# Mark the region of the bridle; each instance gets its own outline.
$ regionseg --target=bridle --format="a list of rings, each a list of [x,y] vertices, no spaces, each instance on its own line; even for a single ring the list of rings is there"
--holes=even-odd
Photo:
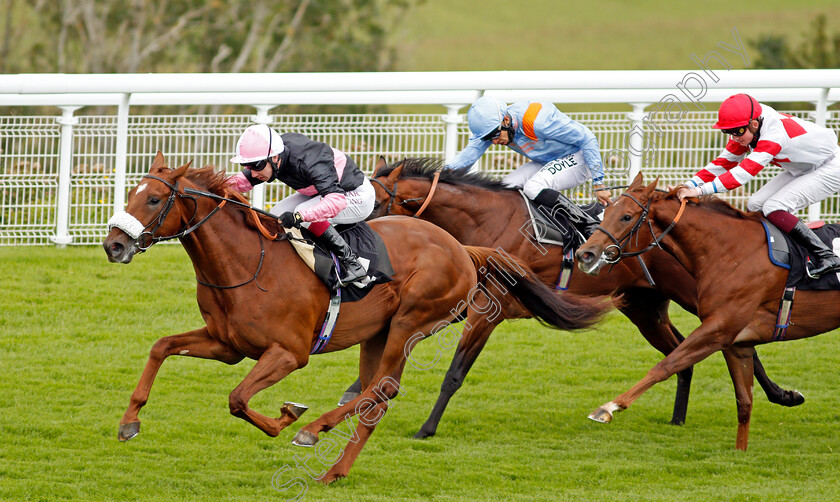
[[[173,184],[159,177],[148,174],[142,177],[153,179],[162,183],[170,189],[170,193],[164,205],[158,213],[143,229],[136,239],[139,252],[144,252],[155,243],[183,237],[195,231],[225,206],[228,202],[248,208],[254,213],[254,217],[257,221],[258,235],[261,250],[259,263],[256,271],[250,279],[235,285],[225,286],[208,283],[196,277],[196,281],[200,284],[219,289],[233,289],[247,284],[256,280],[264,262],[265,252],[263,236],[275,240],[281,240],[288,238],[288,234],[270,235],[260,223],[255,213],[259,213],[276,218],[274,215],[237,200],[227,197],[227,191],[224,197],[213,193],[186,187],[179,192],[179,180]],[[155,236],[156,232],[163,224],[172,209],[177,198],[188,199],[192,201],[194,205],[193,215],[187,222],[184,229],[167,236]],[[198,197],[205,197],[221,201],[218,205],[199,221],[190,226],[196,217],[198,208]],[[144,237],[148,238],[149,245],[143,246]],[[263,291],[267,291],[257,282],[257,286]],[[152,229],[148,229],[154,225]]]
[[[389,199],[386,211],[386,215],[392,215],[391,210],[394,204],[404,206],[408,203],[424,200],[424,201],[420,208],[414,213],[413,217],[418,218],[429,205],[437,187],[440,176],[440,171],[436,171],[434,175],[429,193],[426,197],[407,199],[403,199],[401,202],[397,201],[397,186],[398,180],[394,182],[393,190],[389,190],[383,183],[376,178],[371,178],[370,181],[379,184],[385,192],[389,195]]]
[[[614,264],[625,258],[632,257],[636,257],[656,247],[662,249],[660,243],[669,232],[671,231],[681,218],[686,205],[687,199],[682,199],[679,211],[672,222],[658,237],[655,235],[652,223],[649,217],[651,199],[649,198],[645,206],[638,199],[626,192],[621,194],[621,196],[627,197],[637,204],[642,210],[641,214],[628,233],[620,240],[611,234],[609,231],[598,225],[595,230],[600,231],[607,235],[614,243],[605,248],[602,255],[607,263]],[[642,250],[629,252],[624,251],[624,247],[628,244],[635,234],[638,244],[638,231],[646,222],[653,238],[652,242]],[[612,258],[607,257],[609,248],[615,248],[617,251],[616,257]]]

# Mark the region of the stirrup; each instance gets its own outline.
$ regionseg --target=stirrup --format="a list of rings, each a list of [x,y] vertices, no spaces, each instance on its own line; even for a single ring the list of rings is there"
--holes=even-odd
[[[351,284],[364,278],[368,275],[367,272],[361,264],[356,259],[355,262],[358,269],[357,274],[345,276],[344,278],[340,277],[337,278],[338,283],[339,287],[345,287]],[[343,271],[347,274],[350,274],[350,269],[346,267]]]
[[[814,280],[818,279],[822,276],[828,273],[840,271],[840,264],[836,264],[829,267],[817,273],[812,272],[812,267],[813,265],[810,261],[806,263],[805,270],[808,277]]]

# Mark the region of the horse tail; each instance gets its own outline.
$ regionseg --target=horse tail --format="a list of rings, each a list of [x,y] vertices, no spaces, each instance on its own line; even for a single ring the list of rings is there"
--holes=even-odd
[[[555,329],[572,330],[588,328],[600,321],[613,305],[606,297],[585,297],[567,293],[558,294],[544,284],[536,274],[522,260],[507,253],[504,250],[470,246],[464,246],[474,265],[479,276],[479,280],[487,290],[483,292],[490,296],[512,294],[532,316],[544,325]]]

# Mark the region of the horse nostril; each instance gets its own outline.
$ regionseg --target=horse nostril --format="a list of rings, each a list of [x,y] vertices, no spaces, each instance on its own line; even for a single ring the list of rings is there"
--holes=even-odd
[[[120,255],[123,251],[124,250],[124,246],[117,242],[115,242],[105,249],[113,256],[117,256]]]

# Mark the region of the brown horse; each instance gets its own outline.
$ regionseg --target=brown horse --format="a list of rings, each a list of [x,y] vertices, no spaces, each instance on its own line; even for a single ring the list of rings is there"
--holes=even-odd
[[[651,386],[700,361],[717,351],[722,351],[735,387],[738,421],[736,448],[746,450],[752,403],[754,346],[772,341],[780,302],[787,278],[787,270],[773,265],[767,257],[768,253],[765,232],[758,213],[743,213],[718,198],[701,198],[699,203],[681,204],[674,192],[655,193],[656,181],[645,187],[640,173],[622,197],[607,210],[600,229],[577,252],[580,268],[593,274],[606,261],[613,262],[657,243],[680,262],[696,280],[698,296],[698,310],[701,323],[680,345],[649,371],[645,377],[628,391],[600,407],[589,416],[595,421],[610,422],[614,412],[626,409]],[[806,338],[840,327],[840,291],[797,291],[785,340]]]
[[[243,196],[227,193],[225,174],[208,167],[192,171],[187,164],[175,170],[167,169],[163,155],[159,151],[148,173],[129,194],[126,211],[113,217],[114,226],[102,244],[111,262],[129,263],[134,254],[160,241],[178,237],[193,262],[198,283],[197,300],[206,326],[183,334],[163,337],[154,344],[147,363],[120,424],[119,438],[126,441],[139,433],[139,411],[147,401],[154,378],[166,356],[177,355],[213,359],[233,365],[246,357],[258,361],[248,375],[229,395],[230,413],[247,421],[272,437],[299,418],[306,407],[287,402],[277,419],[259,413],[247,406],[252,396],[306,365],[327,311],[330,292],[297,255],[288,240],[262,237],[273,232],[285,237],[276,220],[259,216],[248,207]],[[345,476],[378,421],[400,389],[399,381],[411,349],[420,337],[440,331],[464,311],[475,309],[481,280],[493,281],[496,292],[483,295],[485,300],[511,293],[536,317],[563,330],[588,327],[599,319],[607,306],[602,300],[574,297],[558,298],[521,262],[489,248],[464,248],[450,235],[430,223],[402,217],[378,220],[371,225],[383,238],[395,272],[390,282],[376,285],[363,300],[344,304],[326,353],[361,344],[360,373],[365,388],[360,397],[318,418],[296,434],[295,445],[314,446],[319,432],[331,430],[350,416],[359,414],[359,425],[346,449],[320,480],[326,482]]]
[[[532,232],[526,226],[530,216],[520,193],[482,174],[470,174],[465,171],[440,170],[442,162],[432,159],[408,159],[388,165],[381,158],[373,179],[377,194],[377,204],[373,217],[389,214],[414,215],[423,207],[421,217],[448,231],[463,244],[501,248],[525,261],[546,284],[554,285],[560,273],[564,250],[560,247],[535,245]],[[670,353],[683,339],[668,317],[669,300],[673,300],[690,312],[697,314],[697,298],[694,280],[672,256],[657,249],[642,257],[657,285],[651,286],[636,261],[625,261],[595,278],[577,271],[572,275],[569,292],[586,295],[612,295],[623,300],[619,308],[638,328],[651,345],[664,354]],[[415,437],[420,438],[434,435],[448,402],[461,385],[494,329],[503,319],[528,316],[518,305],[506,305],[505,315],[494,319],[469,319],[444,380],[439,397],[429,417]],[[768,378],[756,355],[754,364],[756,377],[772,403],[793,407],[804,402],[804,397],[796,391],[784,390]],[[672,423],[681,424],[685,422],[692,371],[690,366],[679,371]],[[344,398],[355,396],[359,386],[358,381],[349,388]]]

